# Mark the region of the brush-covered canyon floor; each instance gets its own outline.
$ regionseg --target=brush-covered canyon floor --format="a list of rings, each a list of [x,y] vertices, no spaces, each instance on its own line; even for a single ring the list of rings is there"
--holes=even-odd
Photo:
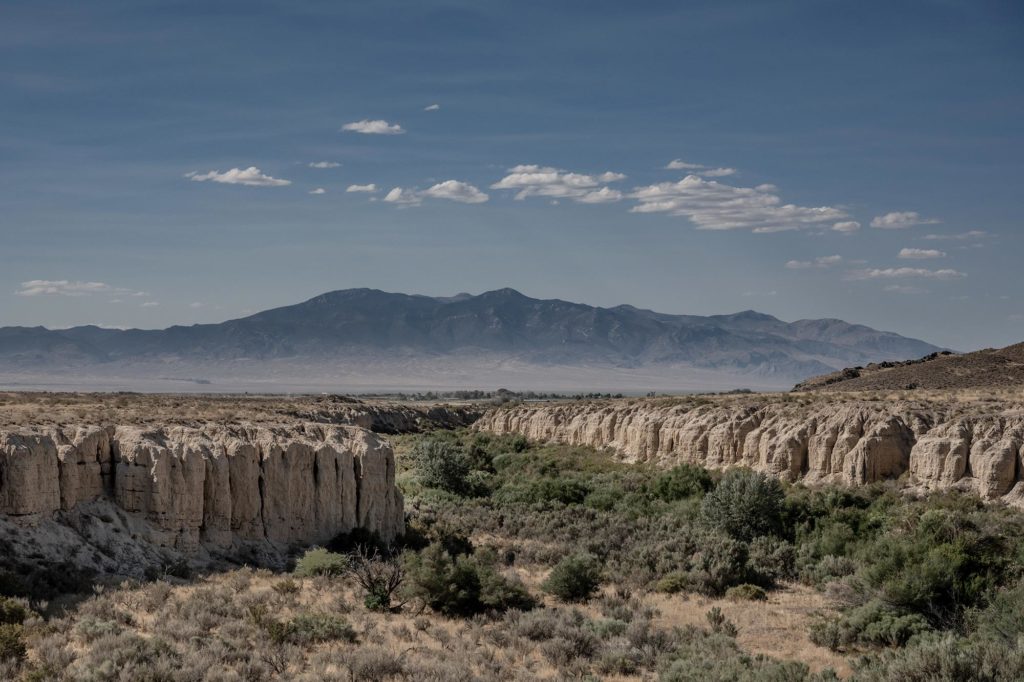
[[[388,434],[380,445],[394,451],[394,482],[404,498],[405,533],[384,544],[364,529],[327,539],[322,549],[294,550],[280,569],[244,567],[214,571],[181,562],[130,580],[61,567],[24,572],[8,552],[0,576],[0,680],[566,680],[1014,680],[1024,678],[1024,513],[997,497],[986,499],[967,487],[937,490],[911,484],[910,475],[856,485],[766,475],[742,461],[710,469],[682,459],[629,457],[623,450],[483,431],[488,416],[472,428],[436,429],[424,421],[416,433]],[[823,406],[816,398],[718,396],[664,400],[661,408],[738,409],[756,399],[800,411]],[[505,406],[497,411],[631,406],[640,410],[648,401],[577,401]],[[93,410],[87,405],[54,405],[47,411],[50,427],[91,420],[65,410]],[[986,397],[961,396],[944,414],[979,414]],[[177,406],[183,420],[212,421],[198,414],[185,403]],[[264,428],[282,418],[248,406]],[[118,410],[148,412],[128,396]],[[852,395],[851,406],[875,399]],[[237,405],[227,424],[240,419]]]

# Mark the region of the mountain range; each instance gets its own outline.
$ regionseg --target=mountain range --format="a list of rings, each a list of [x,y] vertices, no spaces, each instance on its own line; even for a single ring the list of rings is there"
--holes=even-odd
[[[150,330],[82,326],[59,330],[40,327],[0,327],[0,383],[34,384],[45,378],[123,377],[131,386],[148,379],[155,382],[196,378],[224,388],[240,389],[253,382],[269,387],[289,377],[297,388],[311,378],[313,387],[343,389],[347,379],[364,388],[373,383],[373,371],[382,377],[379,388],[417,388],[486,387],[484,381],[504,381],[501,385],[551,389],[600,388],[594,382],[608,376],[607,388],[689,388],[717,388],[731,386],[783,387],[801,379],[853,365],[921,357],[940,349],[926,342],[834,319],[784,321],[755,311],[709,316],[663,314],[627,305],[605,308],[558,300],[533,299],[511,289],[443,297],[400,294],[368,289],[349,289],[322,294],[307,301],[224,322]]]

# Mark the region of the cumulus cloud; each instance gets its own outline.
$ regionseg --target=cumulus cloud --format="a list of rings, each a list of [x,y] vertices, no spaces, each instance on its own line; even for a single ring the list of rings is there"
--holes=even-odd
[[[424,107],[424,111],[436,111],[440,109],[441,108],[439,104],[435,103],[434,103]]]
[[[309,194],[314,195],[322,195],[326,193],[325,189],[321,187],[319,187],[310,191],[309,190]]]
[[[572,172],[550,167],[529,164],[516,166],[509,169],[507,175],[499,181],[491,185],[491,189],[518,190],[514,199],[522,200],[532,196],[540,196],[558,199],[564,198],[584,203],[605,203],[621,200],[623,196],[621,192],[602,185],[620,181],[626,178],[625,174],[609,171],[595,175]]]
[[[292,184],[289,180],[275,178],[263,173],[260,169],[253,165],[245,169],[233,168],[222,173],[214,170],[201,174],[195,170],[184,175],[193,181],[201,182],[210,181],[225,184],[267,187],[272,186],[286,186]]]
[[[857,231],[861,228],[861,224],[856,221],[841,221],[834,224],[831,229],[838,232],[849,234]]]
[[[686,162],[680,159],[674,159],[667,164],[663,169],[670,170],[693,170],[703,168],[705,166],[698,164],[694,164]]]
[[[791,269],[803,269],[818,268],[822,269],[831,267],[840,264],[843,260],[842,256],[836,255],[815,258],[814,260],[808,261],[791,260],[786,263],[786,268]]]
[[[113,286],[102,282],[58,280],[29,280],[21,283],[16,294],[20,296],[55,295],[76,297],[97,294],[142,296],[146,293],[129,289]]]
[[[346,190],[347,193],[374,193],[378,191],[378,187],[373,183],[363,185],[353,184],[348,186]]]
[[[695,173],[708,177],[722,177],[734,175],[737,171],[733,168],[725,167],[720,168],[712,168],[704,170],[699,170]]]
[[[940,223],[937,219],[923,218],[917,211],[897,211],[874,217],[870,223],[871,227],[882,229],[904,229],[919,225]]]
[[[488,195],[469,183],[455,180],[448,180],[443,182],[436,184],[420,193],[423,197],[452,200],[461,203],[482,203],[488,201]]]
[[[980,230],[972,230],[966,232],[955,234],[929,234],[924,236],[924,239],[929,240],[962,240],[980,239],[989,236],[987,232]]]
[[[902,248],[897,256],[901,259],[910,260],[918,260],[942,258],[947,255],[945,252],[935,249]]]
[[[400,187],[394,187],[387,193],[383,199],[384,202],[400,205],[416,205],[420,204],[422,200],[418,193],[413,190],[404,189]]]
[[[384,120],[367,120],[363,120],[347,123],[342,126],[341,131],[354,132],[362,134],[370,134],[393,135],[402,134],[406,131],[398,124],[392,124]]]
[[[773,185],[760,185],[754,188],[737,187],[706,179],[691,173],[680,181],[660,183],[635,188],[628,196],[638,202],[630,210],[637,213],[659,213],[687,217],[698,229],[717,230],[748,229],[758,233],[765,233],[816,227],[848,217],[842,210],[831,206],[809,207],[781,203]]]
[[[470,204],[482,203],[489,200],[489,196],[471,184],[456,180],[448,180],[436,184],[424,190],[395,187],[386,194],[382,201],[402,206],[413,206],[418,205],[426,198],[441,199]]]
[[[879,269],[878,268],[857,270],[849,273],[849,279],[859,280],[914,278],[923,278],[941,280],[952,280],[966,277],[965,273],[952,269],[931,270],[923,268],[900,267]]]
[[[317,162],[312,162],[308,164],[310,168],[323,169],[327,169],[340,167],[342,165],[340,163],[329,161],[321,161]]]

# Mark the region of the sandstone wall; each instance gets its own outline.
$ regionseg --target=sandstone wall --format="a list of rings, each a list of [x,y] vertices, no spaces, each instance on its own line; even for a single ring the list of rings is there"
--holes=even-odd
[[[491,410],[476,423],[476,428],[497,433],[519,433],[536,440],[611,448],[628,461],[653,463],[666,467],[685,462],[712,468],[750,467],[786,480],[857,485],[906,476],[909,483],[923,489],[958,488],[1023,506],[1024,412],[1019,405],[990,402],[968,404],[895,401],[822,401],[805,405],[768,397],[760,400],[700,404],[696,401],[652,400],[523,404]]]
[[[391,539],[403,531],[403,500],[395,484],[395,465],[391,447],[370,432],[358,427],[317,424],[304,424],[285,427],[222,426],[149,428],[138,426],[88,426],[0,432],[0,512],[9,518],[51,519],[97,500],[112,500],[118,509],[145,520],[145,541],[188,554],[201,550],[226,551],[243,543],[266,543],[278,549],[323,542],[359,526]]]

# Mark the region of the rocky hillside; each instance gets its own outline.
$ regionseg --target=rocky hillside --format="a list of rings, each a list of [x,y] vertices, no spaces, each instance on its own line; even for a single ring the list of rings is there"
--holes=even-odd
[[[475,427],[497,433],[520,433],[532,439],[612,448],[627,460],[650,462],[666,467],[685,462],[716,469],[738,466],[750,467],[790,481],[860,485],[902,477],[918,489],[961,489],[975,491],[982,496],[1024,506],[1024,487],[1021,461],[1024,457],[1024,404],[1017,400],[963,401],[951,398],[918,401],[768,396],[752,398],[676,399],[519,404],[492,410]]]
[[[959,355],[946,352],[930,354],[917,360],[875,363],[814,377],[797,385],[794,391],[863,391],[920,389],[949,390],[969,388],[1023,386],[1024,382],[1024,343],[1000,349],[990,349]]]
[[[77,566],[130,575],[185,559],[200,563],[221,560],[273,565],[294,548],[324,542],[355,529],[365,529],[389,540],[404,531],[403,499],[395,484],[395,464],[391,446],[366,428],[301,420],[221,420],[214,419],[187,425],[83,421],[78,424],[0,425],[0,543],[5,555],[49,561],[73,561]]]

